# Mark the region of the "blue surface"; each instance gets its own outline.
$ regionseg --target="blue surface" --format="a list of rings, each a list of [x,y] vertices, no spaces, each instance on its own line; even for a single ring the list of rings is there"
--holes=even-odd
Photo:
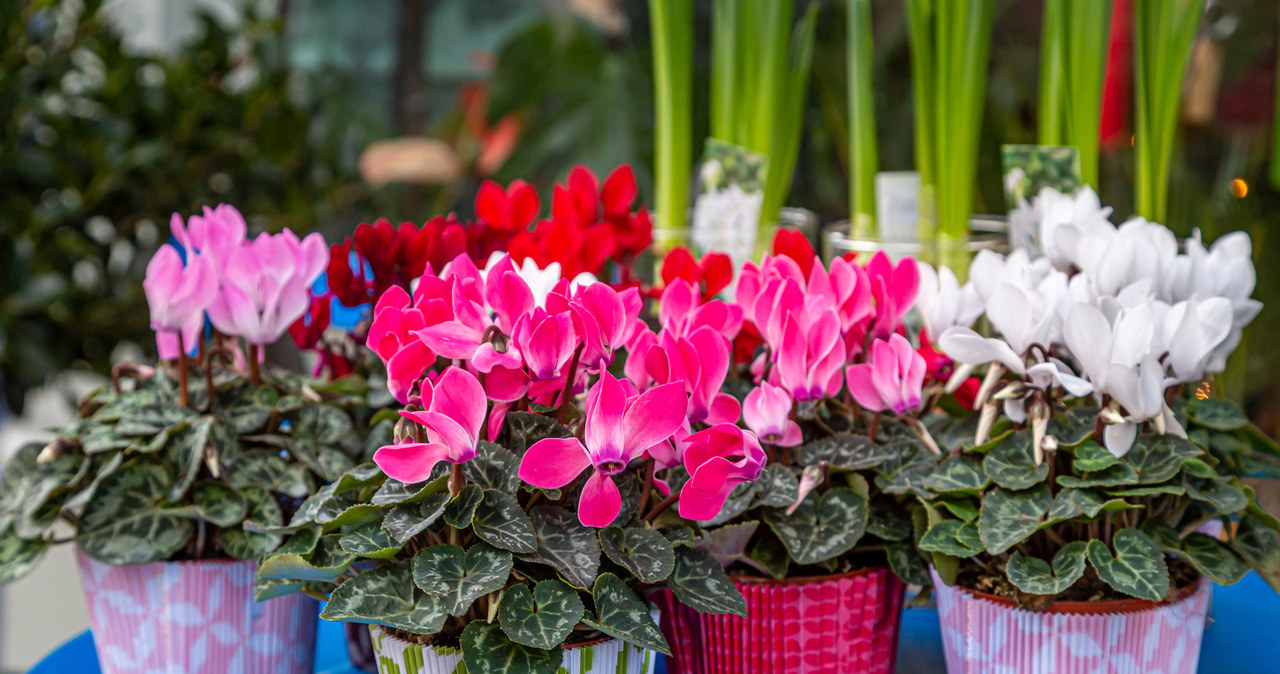
[[[1280,623],[1280,598],[1257,574],[1251,573],[1236,586],[1214,588],[1213,601],[1201,651],[1199,674],[1272,674],[1280,670],[1280,639],[1276,636]],[[902,674],[934,674],[945,671],[937,614],[933,609],[907,609],[903,615],[897,671]],[[100,674],[92,635],[86,631],[64,644],[31,670],[29,674]],[[358,674],[347,660],[342,624],[320,621],[318,629],[315,670],[318,674]],[[664,674],[664,668],[660,662],[657,674]]]

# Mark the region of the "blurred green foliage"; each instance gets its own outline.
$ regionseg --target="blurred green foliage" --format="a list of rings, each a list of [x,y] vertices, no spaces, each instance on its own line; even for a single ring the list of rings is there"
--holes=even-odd
[[[258,229],[304,231],[363,202],[366,192],[352,169],[342,169],[340,140],[317,114],[324,78],[304,78],[286,68],[276,24],[251,15],[234,35],[207,17],[200,37],[165,59],[129,54],[98,0],[69,3],[23,0],[0,0],[0,364],[7,403],[20,411],[24,391],[67,367],[82,365],[105,372],[115,345],[133,343],[152,351],[147,308],[139,281],[151,252],[168,238],[168,217],[174,212],[190,214],[205,204],[234,203]]]

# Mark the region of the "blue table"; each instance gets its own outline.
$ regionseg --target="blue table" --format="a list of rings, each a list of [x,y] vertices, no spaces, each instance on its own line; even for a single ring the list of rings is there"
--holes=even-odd
[[[1280,670],[1280,597],[1256,574],[1251,573],[1236,586],[1214,588],[1209,624],[1203,641],[1199,670],[1200,674],[1272,674]],[[907,609],[903,615],[897,671],[901,674],[936,674],[945,670],[937,613],[931,609]],[[57,649],[31,670],[29,674],[99,674],[92,635],[87,630]],[[316,674],[359,674],[347,661],[344,633],[340,624],[320,621],[317,639]]]

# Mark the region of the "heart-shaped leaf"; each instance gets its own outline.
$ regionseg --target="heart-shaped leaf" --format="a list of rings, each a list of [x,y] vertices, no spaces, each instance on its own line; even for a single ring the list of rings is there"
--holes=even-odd
[[[1280,592],[1280,534],[1255,517],[1247,515],[1241,518],[1231,542],[1232,547],[1237,551],[1250,567],[1254,570],[1276,590]]]
[[[918,545],[920,549],[944,554],[955,557],[966,558],[980,554],[983,550],[983,543],[976,523],[953,520],[943,520],[930,526]]]
[[[953,496],[941,497],[932,502],[935,505],[944,508],[953,515],[963,521],[976,521],[980,514],[979,506],[972,497],[960,495],[951,495]],[[875,512],[873,508],[873,517]]]
[[[650,616],[648,606],[638,598],[624,582],[612,573],[604,572],[596,579],[592,592],[595,609],[595,617],[584,617],[582,622],[611,636],[670,656],[671,652],[662,633]],[[711,564],[718,566],[712,559]]]
[[[682,603],[702,613],[717,614],[730,614],[746,617],[746,604],[742,594],[725,573],[719,562],[706,551],[686,548],[677,548],[674,568],[668,582],[677,599]]]
[[[411,485],[408,485],[388,477],[370,500],[371,504],[380,506],[395,505],[420,501],[431,495],[448,492],[449,471],[444,468],[447,464],[442,462],[436,466],[443,474],[431,480]]]
[[[1052,497],[1046,485],[1039,484],[1030,490],[1013,491],[1002,488],[997,488],[988,493],[983,500],[978,526],[981,539],[988,552],[993,555],[1001,554],[1037,531],[1052,502]]]
[[[553,649],[562,644],[582,617],[584,612],[584,606],[576,591],[557,580],[543,580],[536,584],[532,592],[527,585],[519,584],[507,589],[501,601],[497,616],[503,631],[514,642],[537,649]]]
[[[1159,435],[1142,434],[1138,438],[1124,458],[1138,472],[1140,484],[1150,484],[1164,482],[1176,476],[1185,460],[1203,454],[1203,450],[1184,438],[1169,434]]]
[[[390,508],[384,517],[382,526],[398,544],[403,544],[413,537],[425,530],[443,514],[450,499],[448,492],[431,494],[420,501],[401,503]]]
[[[814,564],[836,557],[853,548],[865,531],[868,507],[867,499],[849,489],[833,487],[818,499],[807,498],[792,515],[787,515],[785,509],[764,509],[764,520],[782,542],[796,564]]]
[[[337,407],[323,404],[308,404],[300,409],[295,415],[296,419],[292,426],[292,433],[295,437],[313,439],[317,445],[335,445],[352,433],[351,421],[347,414]]]
[[[675,563],[675,555],[672,544],[661,534],[646,526],[635,526],[624,528],[616,526],[611,526],[600,530],[599,535],[601,548],[610,559],[629,571],[643,583],[659,583],[670,575]]]
[[[115,426],[115,432],[123,436],[135,437],[142,436],[154,436],[166,429],[181,424],[194,422],[199,415],[191,409],[177,405],[157,403],[135,407],[128,411]]]
[[[906,509],[896,500],[879,494],[870,501],[870,512],[867,524],[867,532],[885,540],[902,540],[908,538],[912,532],[910,516]]]
[[[461,647],[467,674],[555,674],[560,667],[563,657],[559,649],[547,650],[532,648],[511,641],[498,625],[473,620],[462,632]]]
[[[1045,521],[1040,527],[1049,526],[1078,517],[1093,518],[1104,510],[1119,510],[1133,507],[1120,499],[1114,499],[1106,500],[1092,490],[1062,488],[1054,498]]]
[[[201,480],[195,484],[191,492],[192,502],[198,515],[205,520],[219,527],[230,527],[242,521],[247,513],[247,504],[237,489],[225,483],[211,480]]]
[[[1064,546],[1053,556],[1052,567],[1046,561],[1033,557],[1026,557],[1015,551],[1006,565],[1006,573],[1011,583],[1024,592],[1041,595],[1056,595],[1064,592],[1083,576],[1085,570],[1086,542],[1074,541]]]
[[[1244,491],[1238,485],[1238,480],[1224,478],[1219,478],[1211,480],[1185,480],[1186,493],[1195,500],[1207,503],[1219,513],[1227,515],[1236,515],[1244,511],[1248,506],[1248,499]]]
[[[750,557],[747,551],[749,545],[760,525],[760,521],[750,521],[742,523],[724,526],[704,531],[704,537],[699,549],[705,549],[724,569],[736,561],[755,567],[759,570],[767,572],[765,568]]]
[[[681,525],[677,525],[670,527],[661,529],[660,533],[675,547],[683,546],[692,548],[695,544],[695,538],[693,530],[687,526]]]
[[[1183,540],[1179,556],[1186,560],[1205,576],[1218,585],[1229,586],[1239,582],[1249,570],[1245,562],[1237,552],[1215,538],[1201,533],[1192,533]]]
[[[414,565],[413,581],[424,591],[440,598],[451,615],[460,616],[466,613],[476,599],[488,593],[502,589],[506,583],[512,567],[512,559],[510,553],[498,550],[480,542],[465,551],[457,545],[436,545],[419,551],[413,559]]]
[[[1125,462],[1121,462],[1104,469],[1097,471],[1085,473],[1081,476],[1071,475],[1060,475],[1055,479],[1060,486],[1071,488],[1107,487],[1134,485],[1139,482],[1139,476],[1133,465]]]
[[[882,449],[890,453],[891,458],[876,467],[876,483],[885,493],[894,494],[912,493],[921,498],[931,498],[935,495],[924,488],[923,482],[933,471],[936,466],[936,460],[933,454],[919,442],[910,438],[899,438],[885,444]]]
[[[165,465],[145,456],[127,463],[103,481],[85,508],[77,529],[77,542],[84,552],[95,559],[114,566],[146,563],[167,558],[187,543],[194,531],[194,522],[162,504],[174,479]]]
[[[595,530],[581,524],[575,514],[556,506],[538,505],[530,513],[535,528],[536,548],[533,553],[521,555],[521,560],[549,565],[557,570],[568,584],[579,589],[589,589],[595,581],[600,565],[601,548]]]
[[[1233,431],[1245,427],[1248,423],[1248,419],[1241,408],[1233,402],[1227,400],[1212,398],[1205,399],[1195,399],[1188,401],[1186,410],[1190,421],[1198,425],[1218,431]]]
[[[917,585],[927,585],[929,581],[928,561],[922,556],[912,541],[908,540],[901,541],[886,541],[885,550],[890,568],[896,575],[906,583]]]
[[[1072,463],[1073,471],[1077,473],[1095,472],[1104,470],[1122,462],[1122,461],[1101,445],[1092,441],[1085,441],[1071,449],[1073,456]]]
[[[17,536],[10,527],[0,534],[0,585],[7,584],[25,576],[38,565],[43,558],[49,546],[49,542],[42,538],[27,539]]]
[[[443,514],[445,523],[457,529],[463,529],[470,526],[475,512],[484,497],[484,489],[474,484],[467,484],[448,503]]]
[[[1036,465],[1032,445],[1033,439],[1030,430],[1023,430],[1012,434],[992,450],[985,460],[983,466],[986,473],[996,484],[1007,489],[1017,490],[1026,489],[1044,481],[1047,477],[1049,468],[1047,460]]]
[[[1115,556],[1102,540],[1092,540],[1088,542],[1087,552],[1088,558],[1102,580],[1115,590],[1127,595],[1153,601],[1161,601],[1169,594],[1170,584],[1168,570],[1161,551],[1147,536],[1137,529],[1127,528],[1117,531],[1113,537]]]
[[[519,505],[514,496],[495,489],[484,489],[482,500],[475,509],[471,524],[476,534],[483,540],[498,548],[519,553],[531,553],[535,551],[537,543],[534,528],[532,522]]]
[[[254,433],[262,429],[270,417],[279,398],[277,391],[272,386],[249,387],[240,393],[239,397],[224,409],[220,411],[221,415],[231,423],[240,435],[246,435]]]
[[[313,478],[302,465],[287,462],[276,451],[264,450],[251,450],[238,455],[227,467],[224,477],[228,484],[238,488],[251,483],[295,498],[305,498],[312,493]]]
[[[799,481],[793,472],[787,467],[777,464],[770,464],[765,469],[758,483],[762,486],[756,497],[756,505],[775,507],[783,507],[788,506],[797,501],[799,496]]]
[[[1071,447],[1076,446],[1088,440],[1093,435],[1099,408],[1091,407],[1079,407],[1068,409],[1065,415],[1056,416],[1050,421],[1049,434],[1057,439],[1060,447]]]
[[[241,526],[219,529],[216,538],[217,543],[229,556],[239,559],[256,559],[270,552],[280,545],[282,538],[280,533],[256,533]],[[274,498],[264,489],[255,485],[247,485],[239,490],[246,503],[246,521],[266,528],[277,527],[283,523],[283,517],[279,507]]]
[[[376,521],[371,521],[357,526],[342,534],[339,540],[341,547],[347,552],[361,557],[377,559],[388,559],[394,556],[401,548],[403,544],[398,542]]]
[[[284,545],[279,553],[268,555],[259,563],[258,576],[266,579],[296,581],[327,582],[334,582],[347,571],[356,557],[341,548],[337,534],[319,539],[313,551],[306,552],[284,551],[294,539]]]
[[[471,482],[487,489],[493,489],[509,494],[514,494],[520,486],[519,471],[520,459],[516,455],[494,443],[481,441],[478,447],[478,455],[470,461],[462,464],[464,476]]]
[[[439,632],[448,616],[440,599],[416,588],[412,579],[411,560],[407,560],[393,564],[388,564],[365,571],[343,582],[334,589],[319,616],[326,620],[385,625],[417,634],[432,634]]]
[[[961,454],[944,459],[923,481],[923,486],[930,491],[937,493],[960,492],[976,493],[990,484],[990,479],[983,470],[982,460],[967,454]]]
[[[547,438],[571,438],[573,432],[550,416],[528,412],[512,411],[507,414],[500,437],[501,445],[518,457],[522,457],[529,447],[538,441]]]
[[[796,453],[797,461],[804,466],[815,465],[825,462],[835,469],[848,470],[862,470],[876,467],[893,458],[894,453],[892,448],[876,444],[865,436],[842,432],[801,446]]]

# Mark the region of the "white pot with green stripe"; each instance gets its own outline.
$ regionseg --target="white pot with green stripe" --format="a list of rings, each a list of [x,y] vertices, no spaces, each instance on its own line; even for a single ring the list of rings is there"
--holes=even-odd
[[[461,649],[452,647],[439,647],[412,643],[394,636],[377,626],[371,626],[373,648],[379,674],[468,674]],[[561,667],[556,674],[653,674],[657,656],[654,652],[614,638],[609,638],[602,641],[564,649]]]

